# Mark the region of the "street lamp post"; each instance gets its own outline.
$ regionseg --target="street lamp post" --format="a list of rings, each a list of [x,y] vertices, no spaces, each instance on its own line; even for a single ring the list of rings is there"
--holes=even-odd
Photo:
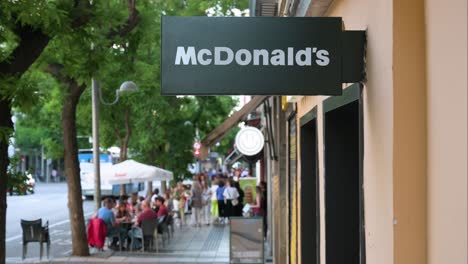
[[[102,98],[102,96],[98,81],[93,78],[92,81],[92,125],[93,147],[94,178],[95,185],[94,196],[95,206],[96,212],[100,207],[101,198],[100,163],[99,133],[99,101],[105,105],[112,105],[118,102],[120,94],[126,92],[132,92],[137,90],[137,87],[135,83],[130,81],[127,81],[121,84],[120,88],[116,92],[116,99],[111,103],[106,103]]]

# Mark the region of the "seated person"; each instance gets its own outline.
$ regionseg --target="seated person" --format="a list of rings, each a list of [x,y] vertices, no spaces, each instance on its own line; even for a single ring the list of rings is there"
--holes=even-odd
[[[157,219],[157,215],[150,207],[148,201],[145,200],[141,202],[142,210],[141,214],[138,217],[133,227],[129,232],[128,230],[128,235],[132,241],[134,238],[135,234],[139,233],[140,235],[142,231],[140,227],[143,221],[146,220],[153,219]],[[134,249],[139,249],[137,248],[141,247],[141,243],[138,239],[134,241],[133,245]]]
[[[151,207],[153,211],[157,214],[159,209],[159,208],[156,203],[156,198],[158,198],[157,196],[154,201],[151,202]]]
[[[157,216],[158,218],[163,216],[167,216],[168,214],[168,209],[164,203],[165,202],[164,198],[160,197],[157,197],[155,200],[155,204],[158,209]]]
[[[126,203],[121,202],[118,207],[118,210],[116,214],[116,221],[119,222],[127,222],[131,220],[131,216],[128,210],[127,211],[127,207]]]
[[[152,193],[154,194],[151,197],[151,205],[153,209],[154,209],[156,205],[155,204],[155,200],[157,197],[161,197],[160,192],[159,194],[159,189],[157,188],[155,188]]]
[[[130,214],[132,210],[132,204],[127,200],[129,200],[129,196],[127,195],[122,195],[121,197],[120,195],[119,203],[119,207],[121,203],[125,204],[126,208],[126,209]]]
[[[115,234],[119,234],[120,237],[122,241],[126,238],[126,231],[123,229],[119,227],[119,223],[116,219],[112,209],[114,207],[114,203],[113,199],[107,197],[104,201],[104,206],[98,210],[97,215],[97,217],[103,220],[106,225],[107,229],[107,236],[109,237]],[[111,246],[116,246],[118,239],[114,239],[112,242]]]
[[[141,226],[142,221],[151,219],[155,219],[157,218],[157,214],[151,209],[147,201],[145,200],[141,202],[142,210],[141,214],[138,216],[137,221],[136,221],[134,226],[137,227]]]

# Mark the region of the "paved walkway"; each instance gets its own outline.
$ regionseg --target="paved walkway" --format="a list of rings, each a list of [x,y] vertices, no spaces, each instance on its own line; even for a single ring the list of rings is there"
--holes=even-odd
[[[229,263],[229,228],[224,226],[215,226],[205,226],[198,228],[183,226],[182,228],[176,227],[174,237],[163,248],[160,240],[159,252],[130,252],[126,251],[120,252],[107,249],[103,252],[95,253],[91,250],[91,257],[67,257],[48,260],[44,260],[40,262],[38,258],[29,258],[23,261],[19,258],[13,262],[7,262],[9,263],[103,263],[130,263],[134,264],[141,263],[215,263]]]

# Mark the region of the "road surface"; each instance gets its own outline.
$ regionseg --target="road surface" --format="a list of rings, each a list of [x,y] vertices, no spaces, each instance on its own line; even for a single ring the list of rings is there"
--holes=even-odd
[[[6,255],[8,264],[17,262],[21,259],[22,251],[22,232],[20,222],[21,219],[30,220],[34,220],[39,218],[43,218],[43,223],[48,220],[49,224],[51,239],[51,257],[63,257],[71,254],[71,233],[70,229],[67,193],[67,185],[63,183],[43,184],[36,185],[35,194],[30,194],[23,196],[16,195],[7,197],[8,208],[7,213],[6,238]],[[27,258],[39,258],[39,243],[29,243]],[[94,205],[93,201],[84,201],[83,206],[85,218],[89,218],[94,212]],[[44,245],[44,253],[46,252]]]

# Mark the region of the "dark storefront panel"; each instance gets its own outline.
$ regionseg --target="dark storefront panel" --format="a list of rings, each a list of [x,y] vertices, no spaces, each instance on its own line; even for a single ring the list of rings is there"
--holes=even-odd
[[[362,242],[363,223],[362,188],[362,134],[361,126],[362,122],[360,100],[360,87],[355,85],[345,90],[344,95],[340,97],[333,97],[324,102],[324,133],[325,155],[325,198],[326,260],[327,264],[340,264],[344,263],[355,264],[365,263],[365,254],[361,251],[364,246]]]
[[[301,201],[301,252],[301,263],[314,264],[320,263],[320,223],[319,186],[317,136],[317,110],[315,107],[311,112],[307,114],[300,120],[301,126],[301,135],[300,139],[301,149],[301,187],[300,191]]]

